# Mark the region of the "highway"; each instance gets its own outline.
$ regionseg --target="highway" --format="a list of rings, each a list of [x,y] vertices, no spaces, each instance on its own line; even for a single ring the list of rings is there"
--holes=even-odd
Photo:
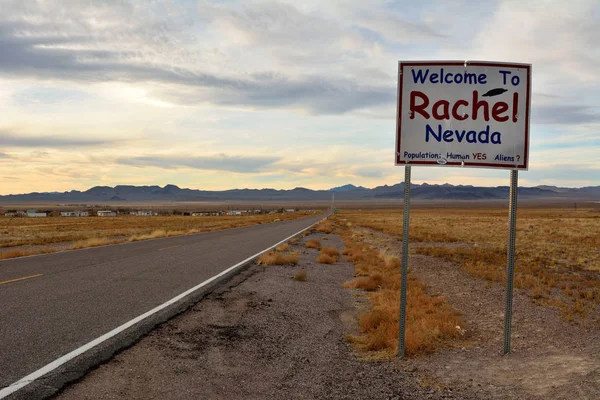
[[[240,262],[308,227],[324,217],[319,215],[296,220],[101,247],[0,261],[0,399],[7,395],[7,387],[59,358],[162,304]],[[123,333],[127,339],[117,337],[102,344],[73,361],[82,361],[68,368],[68,363],[39,380],[12,394],[9,398],[39,398],[52,393],[66,381],[76,378],[92,365],[108,357],[100,351],[104,345],[110,354],[121,346],[114,344],[120,340],[132,342],[145,332],[136,325]],[[163,320],[175,314],[174,306],[162,312]],[[146,331],[161,320],[148,318]],[[49,378],[64,375],[55,382]]]

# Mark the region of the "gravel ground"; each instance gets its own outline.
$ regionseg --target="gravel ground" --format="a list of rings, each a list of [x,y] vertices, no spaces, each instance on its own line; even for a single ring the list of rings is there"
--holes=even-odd
[[[457,265],[437,258],[411,254],[409,265],[416,277],[429,286],[431,291],[445,296],[453,307],[461,312],[466,323],[469,344],[462,348],[445,349],[428,356],[409,361],[409,369],[416,371],[422,381],[435,387],[450,387],[468,391],[483,399],[568,399],[595,400],[600,399],[600,326],[594,322],[588,327],[568,322],[561,318],[556,309],[538,306],[523,292],[515,291],[513,300],[512,351],[509,356],[502,356],[504,323],[505,289],[502,285],[472,278]],[[365,241],[396,256],[401,256],[401,244],[398,239],[370,229],[361,229]],[[592,321],[599,321],[600,310],[596,310]]]
[[[394,360],[371,362],[361,361],[344,340],[344,334],[356,332],[357,301],[352,290],[341,289],[340,285],[353,277],[353,266],[343,260],[334,265],[316,264],[317,250],[303,248],[303,242],[312,239],[322,240],[322,244],[343,249],[343,243],[338,236],[312,233],[291,248],[302,253],[299,265],[252,267],[181,315],[157,328],[133,347],[123,352],[56,396],[57,399],[262,399],[474,399],[471,389],[435,388],[419,385],[420,379],[413,373],[405,371],[407,363]],[[307,281],[296,281],[291,278],[301,270],[307,273]]]
[[[504,287],[472,278],[455,264],[420,255],[411,255],[410,266],[418,278],[429,285],[431,290],[447,297],[451,305],[462,312],[467,328],[465,347],[440,350],[433,354],[403,362],[398,360],[362,361],[344,340],[344,334],[356,332],[356,320],[361,303],[353,291],[340,288],[340,284],[352,278],[353,266],[343,260],[332,266],[315,263],[318,252],[303,245],[306,240],[316,239],[342,250],[344,245],[338,236],[313,233],[292,246],[292,250],[301,252],[301,260],[297,266],[253,266],[186,312],[159,327],[133,347],[125,351],[58,395],[56,399],[280,399],[576,399],[591,400],[600,399],[600,344],[598,327],[586,328],[563,321],[555,310],[537,306],[524,294],[515,292],[514,303],[512,354],[502,357]],[[364,241],[398,256],[400,247],[397,239],[374,231],[363,230]],[[305,282],[290,279],[301,270],[308,274]]]

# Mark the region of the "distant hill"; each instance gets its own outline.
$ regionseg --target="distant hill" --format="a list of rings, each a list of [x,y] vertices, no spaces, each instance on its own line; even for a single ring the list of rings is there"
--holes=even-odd
[[[236,189],[221,191],[210,191],[181,188],[175,185],[157,186],[143,186],[119,185],[114,187],[104,186],[97,186],[84,191],[53,192],[21,194],[0,196],[0,203],[33,203],[37,202],[76,203],[86,203],[110,201],[154,202],[207,201],[325,201],[331,200],[333,192],[336,200],[365,200],[398,199],[403,197],[404,183],[380,186],[371,189],[350,184],[326,190],[314,190],[300,187],[289,190],[263,189]],[[414,183],[411,188],[411,198],[427,200],[483,200],[508,199],[509,186],[487,187],[479,187],[467,185],[432,185],[425,183],[420,185]],[[561,188],[550,186],[540,186],[536,187],[520,187],[518,194],[520,199],[571,199],[600,201],[600,186],[577,188]]]
[[[362,186],[356,186],[351,184],[347,184],[342,186],[336,187],[329,189],[330,191],[337,192],[345,192],[353,190],[368,190],[368,189]]]

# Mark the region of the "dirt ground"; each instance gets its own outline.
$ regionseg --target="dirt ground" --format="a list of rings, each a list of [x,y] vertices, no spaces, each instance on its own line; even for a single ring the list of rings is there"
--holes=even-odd
[[[353,277],[353,266],[343,260],[331,266],[316,263],[318,251],[304,248],[304,242],[314,238],[342,250],[344,246],[339,236],[313,233],[290,247],[302,254],[297,266],[254,266],[183,314],[157,328],[133,347],[123,352],[59,394],[55,399],[266,399],[568,399],[600,399],[600,343],[598,332],[565,322],[553,310],[536,306],[526,296],[516,293],[514,301],[513,338],[513,354],[501,356],[503,322],[504,290],[501,286],[471,278],[456,265],[425,256],[411,255],[411,267],[417,276],[435,291],[447,297],[451,305],[462,312],[467,325],[467,340],[464,347],[442,350],[431,355],[409,360],[362,361],[343,338],[346,333],[356,333],[357,310],[363,305],[354,291],[340,288],[341,284]],[[400,247],[397,240],[379,233],[365,230],[364,240],[393,252]],[[307,281],[296,281],[291,278],[301,271],[306,271]]]
[[[301,252],[301,260],[297,266],[253,266],[222,289],[214,292],[187,312],[156,329],[136,345],[90,373],[80,382],[68,388],[55,398],[62,400],[108,399],[335,399],[459,399],[472,397],[453,390],[422,387],[412,374],[404,372],[404,364],[395,361],[365,362],[356,357],[343,337],[347,333],[355,333],[357,301],[353,291],[340,288],[341,284],[353,277],[353,266],[343,260],[333,265],[317,264],[318,250],[304,248],[304,241],[312,239],[321,240],[323,244],[343,250],[343,243],[338,236],[315,233],[299,240],[291,249]],[[306,271],[307,281],[296,281],[291,278],[301,271]]]
[[[523,292],[514,291],[511,354],[502,357],[504,324],[505,288],[500,284],[472,278],[457,265],[437,258],[411,254],[410,267],[417,278],[428,285],[431,292],[436,292],[446,297],[454,308],[462,312],[467,328],[467,344],[463,347],[442,350],[428,356],[409,360],[410,370],[415,372],[422,382],[439,388],[448,387],[466,389],[480,399],[577,399],[585,400],[600,399],[600,326],[596,323],[599,319],[600,310],[596,310],[591,323],[587,328],[579,324],[570,323],[560,317],[557,309],[538,306]],[[401,244],[398,239],[373,230],[360,228],[364,241],[392,255],[401,257]]]

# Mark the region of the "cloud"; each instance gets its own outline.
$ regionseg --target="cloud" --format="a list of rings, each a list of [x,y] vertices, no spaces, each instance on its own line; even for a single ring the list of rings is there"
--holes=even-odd
[[[45,87],[37,84],[36,86],[15,92],[12,96],[12,103],[17,107],[21,108],[38,106],[37,110],[41,111],[46,109],[48,105],[51,105],[68,102],[72,103],[84,101],[90,97],[86,91],[80,90],[65,89],[61,87]]]
[[[97,146],[111,144],[113,140],[95,139],[79,139],[71,137],[28,136],[20,136],[4,130],[0,130],[0,146],[9,147],[41,148],[46,147],[54,148],[71,147]]]
[[[253,74],[242,80],[211,77],[198,78],[189,82],[193,86],[211,87],[214,91],[200,91],[195,88],[170,88],[156,92],[163,100],[182,105],[210,102],[214,104],[232,106],[246,106],[260,108],[291,108],[304,109],[313,114],[338,114],[362,108],[391,103],[396,99],[393,86],[386,87],[382,86],[359,85],[352,81],[331,79],[325,80],[318,77],[304,77],[296,79],[291,79],[279,74]]]
[[[21,181],[4,183],[7,192],[88,186],[132,182],[147,184],[174,182],[183,185],[213,188],[267,186],[275,187],[316,186],[327,188],[351,182],[369,187],[392,182],[397,171],[387,160],[394,147],[397,60],[424,59],[484,59],[533,63],[531,171],[551,165],[584,164],[576,171],[587,171],[586,180],[597,181],[600,122],[600,77],[597,73],[600,2],[593,0],[569,2],[550,0],[475,2],[468,0],[428,0],[423,2],[376,0],[368,3],[358,0],[254,1],[172,0],[145,2],[126,0],[48,0],[40,1],[0,0],[0,114],[4,119],[0,127],[1,174],[21,177]],[[505,184],[505,171],[436,169],[422,169],[413,172],[435,182],[496,184],[496,178]],[[577,183],[578,172],[560,177]],[[552,179],[552,174],[530,176],[536,179]],[[41,171],[51,174],[40,180]]]
[[[528,181],[537,182],[540,184],[552,184],[572,186],[590,186],[599,185],[598,176],[600,169],[588,164],[569,163],[558,165],[547,165],[537,168],[533,168],[523,174]]]
[[[448,36],[432,26],[433,25],[421,20],[411,20],[400,12],[388,9],[376,9],[372,7],[366,7],[355,13],[357,22],[360,26],[368,29],[372,32],[380,34],[389,42],[407,44],[423,41],[432,43],[439,40],[448,38]]]
[[[0,159],[8,159],[12,157],[7,154],[2,152],[0,152],[0,153]]]
[[[581,0],[574,2],[535,0],[524,2],[517,0],[505,0],[500,2],[493,14],[492,20],[478,32],[473,51],[480,56],[493,59],[528,62],[533,64],[534,85],[557,85],[563,83],[574,85],[582,84],[600,83],[597,71],[600,54],[597,50],[597,39],[600,35],[600,26],[597,22],[600,11],[600,3],[596,0]]]
[[[360,167],[352,169],[352,173],[358,177],[369,178],[383,178],[387,176],[390,168],[380,167],[382,166],[366,166],[364,167]]]
[[[571,105],[538,105],[532,107],[531,113],[532,111],[531,119],[532,123],[545,124],[582,124],[600,122],[600,114],[595,108],[591,107]]]
[[[116,159],[116,163],[140,167],[155,167],[167,169],[180,168],[184,167],[203,170],[223,171],[241,173],[255,173],[262,172],[265,168],[280,160],[276,157],[246,156],[231,156],[220,154],[212,156],[151,155],[127,158],[120,158]]]
[[[211,103],[226,106],[303,109],[315,114],[336,114],[395,101],[394,83],[382,84],[359,83],[354,79],[338,76],[334,78],[321,72],[297,74],[286,68],[274,72],[263,65],[255,72],[239,72],[229,64],[212,67],[210,56],[205,60],[196,60],[192,51],[174,52],[173,48],[187,48],[193,44],[193,40],[184,41],[185,35],[175,28],[175,17],[155,22],[150,16],[125,2],[115,1],[109,4],[90,4],[67,8],[54,1],[57,10],[44,15],[41,8],[28,8],[31,18],[20,18],[0,17],[0,73],[5,75],[34,77],[40,79],[58,79],[79,82],[103,82],[112,81],[151,85],[153,94],[163,100],[178,104]],[[359,34],[343,31],[320,18],[306,16],[291,6],[276,3],[258,4],[240,11],[216,6],[205,7],[203,17],[224,29],[235,30],[250,43],[257,46],[276,47],[279,59],[292,52],[291,59],[302,58],[304,63],[311,59],[322,65],[336,46],[328,44],[325,49],[321,43],[327,43],[326,38],[336,38],[338,42],[349,36],[359,40]],[[324,50],[322,54],[312,54],[315,47]],[[151,34],[153,28],[159,29],[159,36]],[[227,49],[228,41],[220,44]],[[93,22],[102,17],[101,24]],[[211,54],[209,50],[199,54]],[[229,36],[223,34],[221,41]]]
[[[326,48],[332,47],[331,41],[338,43],[348,36],[358,36],[352,32],[344,31],[336,21],[327,20],[318,14],[307,15],[292,5],[274,1],[234,4],[224,4],[208,2],[201,2],[198,7],[199,14],[205,24],[213,24],[218,31],[227,31],[235,40],[244,44],[269,48],[277,47],[284,51],[287,56],[298,55],[310,62],[308,55],[314,55]],[[313,58],[312,62],[318,62],[319,58]],[[293,42],[296,46],[290,47]],[[329,42],[323,41],[328,38]]]

